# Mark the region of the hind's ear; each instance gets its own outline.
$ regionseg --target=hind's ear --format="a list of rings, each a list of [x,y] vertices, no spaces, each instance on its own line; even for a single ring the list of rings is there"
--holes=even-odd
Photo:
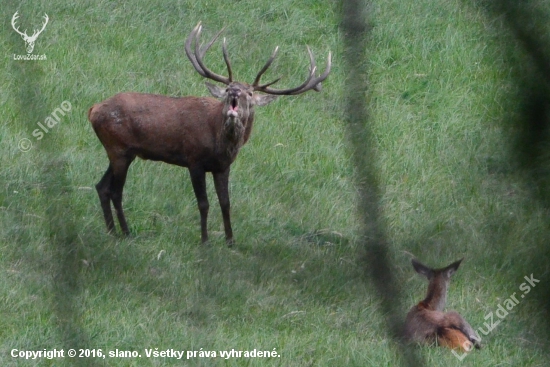
[[[461,259],[457,261],[446,267],[444,270],[448,277],[450,277],[458,270],[459,266],[463,259]]]
[[[427,279],[431,279],[433,275],[433,270],[430,268],[424,265],[417,260],[413,258],[411,262],[412,262],[413,267],[418,274],[424,275]]]

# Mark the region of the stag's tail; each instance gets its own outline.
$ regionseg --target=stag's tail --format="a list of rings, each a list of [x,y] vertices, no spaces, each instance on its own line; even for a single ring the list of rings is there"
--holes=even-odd
[[[91,121],[92,121],[91,119],[91,115],[93,108],[94,110],[95,105],[91,107],[90,108],[88,111],[88,120]]]
[[[99,131],[100,128],[105,119],[102,117],[104,116],[102,113],[100,104],[94,104],[88,111],[87,117],[91,124],[94,130],[98,136],[100,136]],[[100,139],[101,141],[101,136]]]

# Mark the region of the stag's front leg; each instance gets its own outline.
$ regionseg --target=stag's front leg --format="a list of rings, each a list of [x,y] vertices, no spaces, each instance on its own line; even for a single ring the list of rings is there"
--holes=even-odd
[[[205,171],[201,168],[189,168],[192,184],[197,201],[198,207],[200,212],[201,224],[201,239],[202,243],[208,242],[207,224],[207,220],[209,208],[209,204],[207,196],[205,175]]]
[[[230,219],[230,203],[228,187],[229,183],[229,174],[230,170],[229,167],[226,171],[219,173],[213,173],[214,182],[216,191],[219,201],[222,213],[223,218],[226,241],[227,244],[230,248],[233,244],[233,236],[231,224]]]

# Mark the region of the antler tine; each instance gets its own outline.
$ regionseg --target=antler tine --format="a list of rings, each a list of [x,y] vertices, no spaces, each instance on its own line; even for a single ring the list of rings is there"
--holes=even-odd
[[[12,27],[16,32],[22,36],[26,36],[26,33],[23,33],[20,31],[19,30],[15,23],[19,16],[17,11],[13,16],[11,21]]]
[[[314,57],[309,47],[307,47],[308,52],[310,60],[310,70],[309,75],[305,82],[299,86],[295,88],[287,89],[283,90],[279,90],[266,87],[261,89],[261,91],[268,94],[279,95],[297,95],[305,92],[312,89],[316,91],[321,91],[321,82],[325,80],[328,76],[330,72],[331,68],[331,54],[330,51],[327,60],[327,65],[325,71],[318,77],[314,77],[317,68],[316,67]]]
[[[201,45],[200,52],[200,58],[202,59],[208,50],[217,39],[220,35],[225,29],[225,27],[223,27],[203,48]],[[202,30],[202,26],[201,26],[198,31],[196,36],[197,44],[196,42],[196,47],[197,47],[200,34]]]
[[[201,76],[206,77],[206,75],[200,66],[197,62],[195,55],[192,53],[191,49],[191,45],[195,39],[195,34],[196,36],[197,31],[201,26],[201,22],[199,22],[194,28],[186,40],[184,49],[185,49],[186,54],[195,69]]]
[[[15,22],[19,17],[17,10],[16,12],[13,16],[11,22],[15,29]]]
[[[231,70],[229,70],[230,77],[228,78],[224,77],[213,72],[206,67],[202,59],[208,50],[217,39],[221,33],[226,28],[223,28],[215,35],[211,41],[201,48],[199,43],[202,26],[200,21],[187,38],[185,45],[185,50],[188,57],[195,69],[201,76],[226,84],[231,84]],[[194,52],[191,51],[191,44],[195,42]],[[228,59],[226,55],[224,55],[224,59]],[[230,67],[230,63],[229,65],[226,60],[229,69]]]
[[[306,80],[300,85],[294,88],[280,90],[276,89],[269,88],[268,85],[259,86],[254,89],[268,94],[279,95],[295,95],[300,94],[312,89],[319,91],[320,89],[320,83],[327,77],[330,72],[330,52],[329,54],[329,58],[327,63],[327,67],[323,74],[319,77],[315,78],[315,73],[317,69],[315,62],[314,56],[309,47],[307,47],[309,57],[310,61],[310,65],[309,74]]]
[[[39,31],[42,32],[45,28],[48,23],[49,19],[49,18],[46,12],[44,16],[45,17],[43,17],[45,21],[43,25],[41,30]]]
[[[223,39],[222,48],[224,60],[226,64],[228,71],[228,77],[230,82],[234,81],[233,80],[233,77],[232,70],[229,58],[227,53],[226,44],[226,40],[225,38]]]
[[[322,87],[321,82],[325,80],[329,74],[331,69],[331,52],[329,52],[327,60],[327,65],[325,71],[318,77],[312,79],[308,85],[304,88],[304,92],[310,89],[312,89],[318,92],[321,91]],[[314,60],[314,57],[311,51],[308,46],[308,53],[309,53],[312,60]]]
[[[49,20],[49,18],[47,14],[45,12],[45,16],[43,17],[45,20],[45,21],[42,27],[39,31],[34,30],[33,35],[31,38],[37,37],[45,28]]]
[[[204,56],[208,50],[217,39],[221,33],[225,29],[223,28],[217,33],[208,44],[201,48],[199,48],[199,42],[202,26],[198,28],[195,37],[195,50],[196,60],[205,73],[207,78],[226,84],[228,84],[232,81],[230,79],[217,74],[208,69],[205,65],[202,60]]]
[[[276,79],[276,80],[266,84],[262,86],[259,86],[259,82],[262,76],[268,68],[269,68],[276,57],[279,47],[278,45],[274,50],[272,54],[266,63],[257,75],[252,85],[252,86],[256,88],[257,87],[259,88],[266,87],[275,83],[281,79],[281,78]]]
[[[258,86],[257,87],[258,90],[260,90],[267,87],[272,85],[276,83],[281,80],[281,77],[278,78],[268,83]]]

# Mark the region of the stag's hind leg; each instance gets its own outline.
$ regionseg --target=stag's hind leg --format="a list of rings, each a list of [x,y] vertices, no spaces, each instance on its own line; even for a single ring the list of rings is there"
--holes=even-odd
[[[111,198],[114,206],[121,229],[124,234],[128,236],[130,234],[123,210],[122,205],[122,198],[123,188],[126,180],[127,174],[128,169],[135,157],[128,157],[130,158],[121,159],[113,164],[113,178],[111,182],[111,190],[112,194]]]
[[[127,174],[128,167],[135,157],[128,157],[130,158],[119,159],[111,162],[104,176],[96,186],[108,230],[110,232],[114,232],[114,222],[110,206],[110,202],[112,200],[122,232],[126,235],[130,234],[122,207],[122,194]]]
[[[109,234],[114,231],[114,222],[112,213],[110,205],[111,199],[111,193],[110,189],[113,176],[112,168],[110,164],[107,170],[100,181],[95,186],[99,197],[101,206],[103,211],[104,217]]]

